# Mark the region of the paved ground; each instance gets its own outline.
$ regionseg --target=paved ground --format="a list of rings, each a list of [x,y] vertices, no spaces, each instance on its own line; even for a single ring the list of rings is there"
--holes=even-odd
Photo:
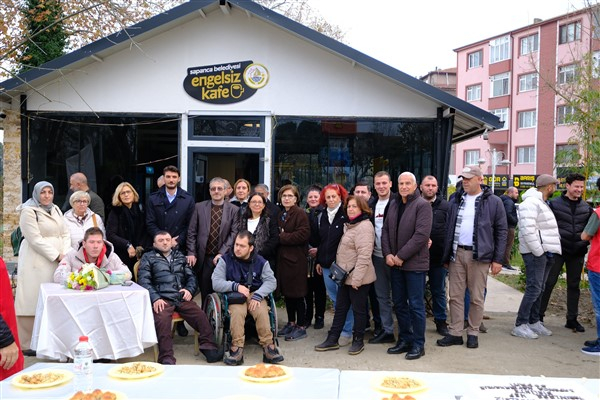
[[[495,279],[489,279],[485,313],[491,318],[483,321],[490,331],[480,335],[480,348],[468,350],[465,346],[439,347],[434,342],[441,337],[435,331],[432,318],[427,321],[426,355],[418,360],[408,361],[401,355],[387,355],[386,350],[388,345],[366,345],[365,350],[357,356],[347,355],[347,347],[336,351],[316,352],[312,349],[326,338],[327,330],[308,329],[308,338],[295,342],[280,341],[280,347],[285,359],[284,365],[299,367],[317,367],[356,370],[397,370],[515,375],[600,378],[600,357],[587,356],[580,351],[584,341],[595,337],[595,327],[586,326],[586,333],[576,333],[564,328],[564,316],[546,316],[546,326],[554,332],[554,336],[531,340],[517,338],[510,335],[522,294]],[[179,364],[206,364],[203,356],[193,356],[193,335],[185,338],[175,337],[175,352]],[[261,348],[254,342],[248,342],[245,349],[245,365],[252,365],[262,360]],[[152,360],[154,354],[151,348],[135,360]],[[279,309],[278,314],[281,327],[287,321],[285,310]],[[326,328],[331,324],[332,312],[326,314]],[[26,366],[40,360],[32,358],[26,358]]]

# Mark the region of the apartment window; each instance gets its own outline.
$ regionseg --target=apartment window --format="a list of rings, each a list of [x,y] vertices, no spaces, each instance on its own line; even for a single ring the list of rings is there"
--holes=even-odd
[[[480,50],[475,52],[468,54],[468,67],[469,69],[478,67],[482,66],[482,50]]]
[[[522,38],[520,44],[520,53],[521,55],[525,55],[538,51],[539,45],[539,36],[537,33],[532,35]]]
[[[519,78],[519,91],[522,92],[531,90],[535,90],[538,86],[538,77],[537,73],[530,73],[532,74],[521,75]]]
[[[576,69],[576,65],[574,64],[570,64],[572,65],[568,65],[560,67],[559,66],[558,73],[558,83],[561,84],[572,82],[575,80]]]
[[[568,124],[569,122],[568,120],[570,116],[574,114],[574,108],[573,106],[563,105],[564,106],[559,106],[557,109],[557,124],[560,125]]]
[[[490,110],[490,113],[497,116],[500,120],[501,121],[503,121],[503,125],[500,129],[499,127],[498,130],[507,129],[508,127],[509,115],[508,108],[499,108],[501,109],[496,109]]]
[[[478,85],[474,85],[466,87],[466,97],[467,101],[477,101],[481,100],[481,86],[479,83]]]
[[[498,62],[509,59],[510,55],[510,45],[509,36],[506,36],[490,41],[490,64]]]
[[[517,150],[517,163],[520,164],[530,164],[535,163],[535,147],[531,146],[532,147],[518,147]]]
[[[465,165],[478,165],[478,161],[480,158],[480,150],[478,149],[476,150],[466,150],[465,153]]]
[[[491,83],[491,97],[496,97],[510,94],[509,93],[509,73],[502,73],[504,74],[495,75],[490,77]]]
[[[569,43],[581,39],[581,22],[572,22],[572,23],[560,26],[559,31],[559,44]]]
[[[518,113],[518,127],[521,128],[528,128],[535,127],[536,125],[536,120],[537,114],[535,110],[531,110],[529,111],[523,111]]]

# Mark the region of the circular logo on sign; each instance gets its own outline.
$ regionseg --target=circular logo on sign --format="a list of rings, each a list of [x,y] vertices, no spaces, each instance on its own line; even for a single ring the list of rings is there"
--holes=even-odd
[[[249,65],[248,65],[244,71],[243,76],[244,81],[249,88],[256,89],[260,89],[264,87],[267,83],[269,78],[268,70],[263,65],[254,63]]]

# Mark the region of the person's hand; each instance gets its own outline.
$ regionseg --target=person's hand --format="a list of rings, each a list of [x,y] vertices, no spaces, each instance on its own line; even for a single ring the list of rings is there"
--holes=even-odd
[[[15,341],[13,343],[5,347],[0,349],[0,368],[7,370],[14,366],[18,359],[20,351]]]
[[[216,265],[217,264],[219,260],[222,256],[221,254],[217,254],[213,259],[213,265]]]
[[[450,268],[449,267],[449,265],[450,264],[447,263],[443,264],[443,267],[446,269]]]
[[[186,301],[190,301],[192,299],[192,295],[191,294],[187,289],[183,288],[178,291],[183,293],[183,299]]]
[[[171,247],[174,248],[178,246],[178,237],[180,236],[175,236],[177,237],[172,237],[171,242]]]
[[[431,249],[432,241],[430,238],[428,241],[428,250],[430,247]]]
[[[402,266],[404,262],[405,261],[401,259],[397,256],[394,256],[394,260],[395,266],[402,267]]]
[[[352,285],[352,287],[354,290],[358,290],[359,286],[355,285]]]
[[[396,257],[390,254],[388,255],[387,255],[385,259],[386,265],[391,266],[389,267],[393,267],[395,266],[395,262],[394,257]]]
[[[167,304],[163,299],[159,299],[155,301],[152,306],[155,313],[158,313],[162,312]]]
[[[63,254],[59,254],[55,261],[59,262],[59,263],[63,260],[64,256]]]
[[[308,249],[308,253],[311,258],[315,258],[317,254],[318,249],[315,247]]]
[[[193,255],[189,255],[186,257],[188,265],[191,267],[195,265],[197,260],[195,256]]]
[[[251,299],[248,304],[248,309],[249,311],[253,311],[259,308],[261,303],[261,302],[258,301],[254,299]]]
[[[491,272],[494,276],[500,273],[502,269],[502,264],[496,262],[492,262],[490,266],[491,266]]]
[[[250,296],[250,292],[248,288],[246,286],[240,285],[239,284],[237,291],[242,294],[247,298]]]
[[[317,274],[322,275],[323,275],[323,270],[320,264],[316,264],[315,269],[317,273]]]
[[[130,244],[128,248],[127,249],[128,254],[129,258],[133,258],[136,257],[136,251],[134,247]]]

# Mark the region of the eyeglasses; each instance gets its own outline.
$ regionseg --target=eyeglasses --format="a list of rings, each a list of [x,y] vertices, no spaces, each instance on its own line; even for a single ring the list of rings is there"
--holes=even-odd
[[[220,192],[224,191],[224,187],[211,187],[209,190],[212,192]]]
[[[81,204],[89,204],[89,201],[87,200],[75,200],[74,203]]]

